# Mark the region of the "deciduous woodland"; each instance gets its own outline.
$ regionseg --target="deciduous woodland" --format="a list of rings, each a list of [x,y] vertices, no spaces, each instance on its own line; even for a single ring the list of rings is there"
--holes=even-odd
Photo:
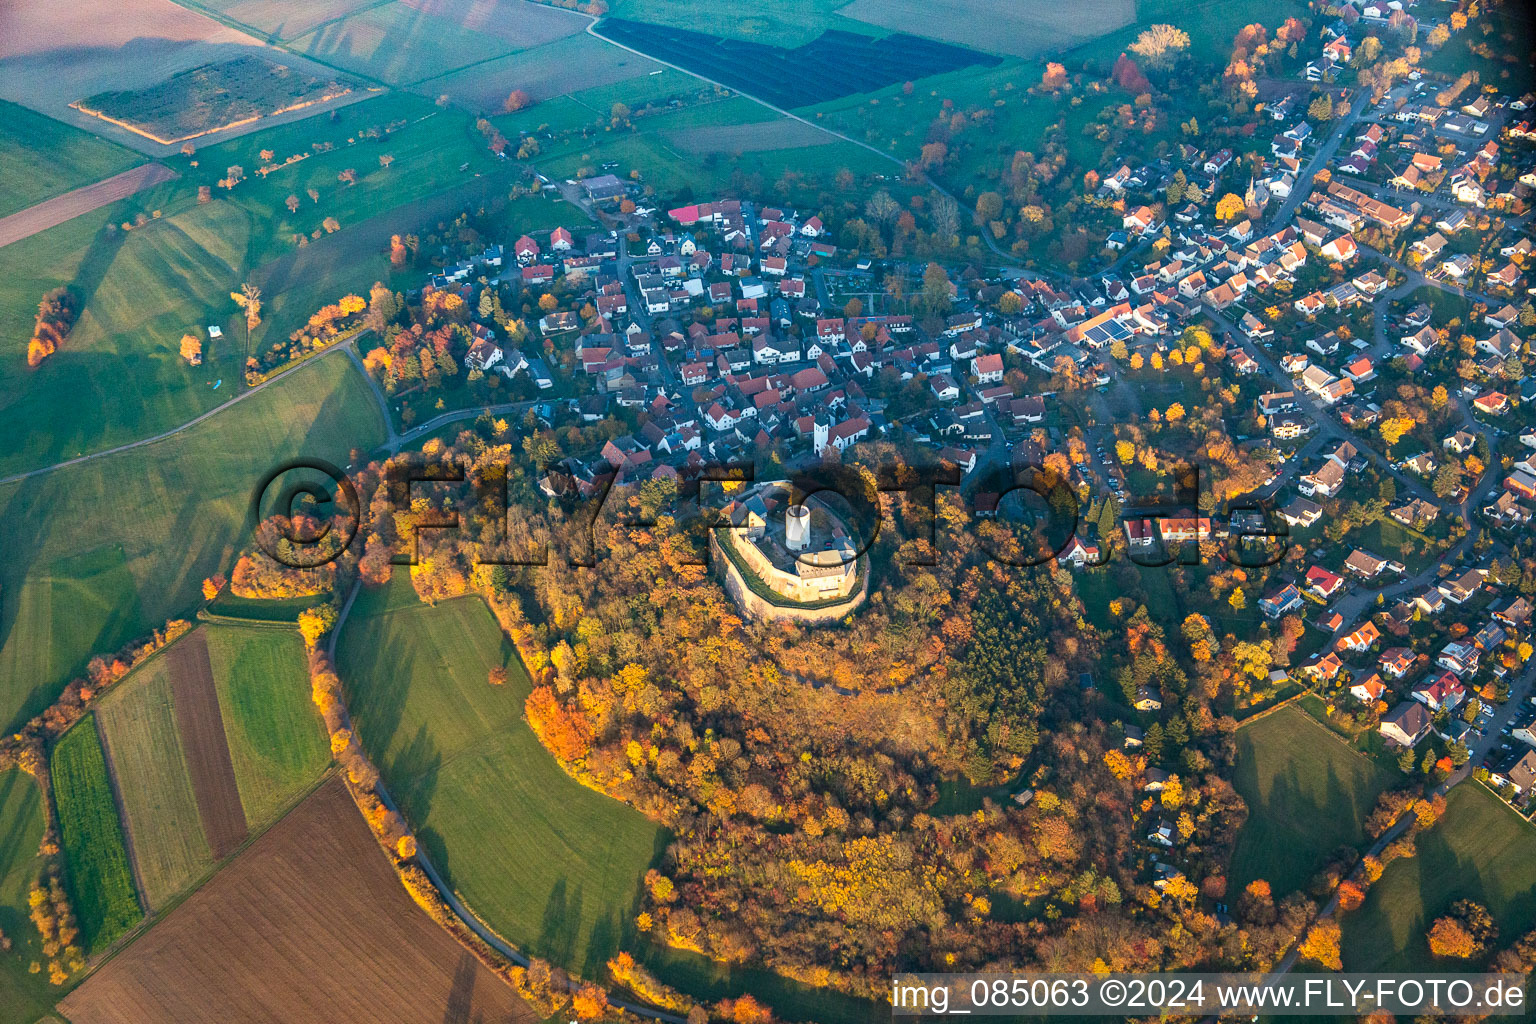
[[[597,569],[560,564],[561,552],[584,551],[582,512],[538,496],[502,425],[484,417],[473,429],[399,459],[458,466],[469,483],[419,486],[409,511],[393,511],[381,464],[366,465],[359,481],[370,525],[339,563],[338,580],[387,581],[391,552],[409,550],[412,529],[459,513],[458,531],[421,530],[419,562],[408,570],[418,596],[429,603],[477,591],[514,641],[535,680],[525,715],[542,742],[573,777],[637,808],[677,837],[648,878],[634,924],[652,939],[731,964],[760,964],[805,982],[874,998],[894,969],[978,969],[1005,964],[1063,970],[1161,970],[1213,965],[1263,969],[1304,932],[1316,903],[1357,866],[1353,850],[1338,851],[1303,891],[1273,893],[1263,880],[1228,894],[1226,866],[1246,808],[1230,783],[1238,708],[1255,673],[1262,677],[1290,646],[1283,634],[1239,641],[1187,623],[1182,643],[1130,598],[1115,601],[1115,636],[1087,621],[1070,572],[1056,567],[1010,568],[988,554],[1020,543],[997,526],[947,529],[932,565],[921,565],[922,506],[897,501],[872,551],[872,600],[845,624],[817,630],[745,622],[701,557],[700,535],[677,519],[670,487],[657,481],[619,492],[596,527]],[[1103,712],[1154,693],[1166,710],[1135,749]],[[492,526],[495,509],[476,504],[473,482],[511,461],[512,530]],[[1178,840],[1181,870],[1159,873],[1139,840],[1163,827]],[[898,454],[886,444],[853,449],[846,460],[874,497],[874,466]],[[548,568],[476,564],[487,556],[523,555],[547,543],[555,556]],[[1232,901],[1234,916],[1221,921],[1197,902],[1200,895]],[[942,496],[936,511],[947,527],[960,527],[965,512]],[[1101,693],[1081,681],[1106,662],[1113,670]],[[1124,594],[1140,593],[1133,567],[1122,567]]]

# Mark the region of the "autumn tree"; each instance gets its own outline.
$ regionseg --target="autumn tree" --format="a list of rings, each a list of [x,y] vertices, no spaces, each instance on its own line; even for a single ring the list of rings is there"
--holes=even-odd
[[[334,626],[338,617],[337,609],[330,603],[309,608],[301,611],[298,617],[298,628],[307,648],[312,649],[316,647],[320,638],[330,631]]]
[[[1130,47],[1131,51],[1144,59],[1150,66],[1162,70],[1170,68],[1182,52],[1188,49],[1190,42],[1189,34],[1170,24],[1154,24],[1140,34]]]
[[[191,365],[195,366],[200,364],[202,360],[202,342],[195,334],[187,333],[182,336],[179,346],[180,356]]]
[[[1233,193],[1227,193],[1218,200],[1216,207],[1216,215],[1219,220],[1230,220],[1245,210],[1245,204],[1243,198]]]
[[[252,283],[248,282],[243,284],[240,291],[231,293],[231,298],[245,313],[246,323],[248,331],[253,331],[261,322],[261,289]]]
[[[1337,922],[1331,919],[1319,921],[1313,925],[1298,948],[1299,955],[1303,958],[1335,971],[1342,970],[1340,951],[1341,928]]]
[[[35,367],[57,350],[69,334],[78,315],[78,309],[73,295],[68,289],[60,287],[47,292],[39,303],[34,322],[34,330],[28,344],[27,357],[29,367]]]
[[[1427,937],[1429,948],[1434,955],[1444,957],[1468,959],[1477,953],[1477,945],[1470,932],[1460,920],[1452,916],[1445,916],[1436,920],[1430,930]]]
[[[514,89],[506,98],[503,103],[504,112],[511,113],[523,110],[533,105],[533,100],[530,94],[524,89]]]

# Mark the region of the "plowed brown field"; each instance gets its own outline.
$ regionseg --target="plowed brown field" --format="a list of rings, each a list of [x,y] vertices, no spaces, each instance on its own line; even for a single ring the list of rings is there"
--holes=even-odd
[[[204,632],[197,630],[169,649],[167,656],[177,724],[205,837],[216,860],[232,853],[247,837],[247,825],[225,733]]]
[[[333,778],[152,929],[65,998],[59,1007],[74,1024],[330,1024],[337,1022],[388,1021],[392,1024],[531,1024],[539,1018],[507,984],[479,963],[410,900],[339,780]]]

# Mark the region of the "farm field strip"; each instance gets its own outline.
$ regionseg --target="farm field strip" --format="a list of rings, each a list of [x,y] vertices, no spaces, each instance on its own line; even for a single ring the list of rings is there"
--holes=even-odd
[[[330,753],[323,726],[310,699],[307,669],[297,629],[263,625],[240,626],[215,623],[203,627],[216,686],[221,718],[245,817],[252,829],[266,826],[330,766]]]
[[[993,66],[1000,62],[996,56],[915,36],[893,35],[878,39],[835,29],[793,49],[718,37],[683,29],[659,29],[653,25],[608,17],[593,27],[600,36],[787,110],[875,90],[906,80],[922,78],[972,65]],[[797,73],[807,65],[816,66],[823,72],[812,81]]]
[[[108,766],[114,777],[126,827],[126,839],[148,907],[153,911],[179,894],[215,862],[201,824],[183,738],[178,728],[172,671],[167,656],[156,657],[107,692],[96,712]]]
[[[198,629],[171,648],[166,657],[172,685],[177,722],[184,746],[203,831],[214,856],[220,860],[236,849],[247,837],[247,825],[221,715],[204,632]]]
[[[59,1007],[74,1024],[181,1024],[241,1020],[282,1021],[286,1024],[331,1024],[336,1021],[482,1021],[486,1024],[532,1024],[539,1019],[508,985],[483,966],[411,901],[339,779],[333,779],[315,792],[199,890],[63,1000]]]
[[[6,246],[161,183],[179,177],[176,173],[159,163],[146,163],[95,183],[52,198],[0,219],[0,247]]]
[[[127,852],[94,716],[89,713],[57,743],[52,753],[51,775],[67,871],[67,887],[81,930],[82,945],[89,953],[104,949],[140,920],[142,914],[130,869]]]
[[[5,218],[45,201],[129,169],[144,159],[133,151],[100,138],[63,121],[50,118],[18,104],[0,101],[0,218]]]

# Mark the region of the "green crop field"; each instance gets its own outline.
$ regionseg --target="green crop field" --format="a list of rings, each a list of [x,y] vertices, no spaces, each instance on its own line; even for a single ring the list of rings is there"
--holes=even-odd
[[[189,886],[213,864],[212,854],[206,841],[177,724],[166,657],[157,657],[109,690],[95,712],[111,758],[139,876],[149,907],[157,909]]]
[[[45,961],[37,932],[29,917],[28,891],[41,876],[43,862],[37,852],[45,829],[40,793],[34,779],[17,769],[0,772],[0,930],[13,941],[13,949],[0,956],[0,1024],[31,1024],[47,1012],[59,994],[48,982],[45,974],[29,975],[27,965],[34,960]]]
[[[1231,865],[1229,892],[1236,893],[1259,877],[1270,883],[1276,899],[1305,885],[1331,851],[1341,845],[1363,845],[1363,822],[1392,780],[1388,773],[1354,751],[1294,707],[1287,707],[1237,731],[1238,756],[1234,786],[1247,803],[1250,815],[1239,836]]]
[[[204,627],[227,739],[243,808],[253,832],[271,821],[322,774],[330,764],[330,754],[322,723],[311,701],[302,642],[295,629],[266,626],[240,626],[213,624]]]
[[[609,6],[612,17],[663,25],[693,31],[792,48],[812,40],[828,29],[839,29],[871,35],[883,35],[883,30],[839,16],[837,10],[847,5],[848,0],[797,0],[793,3],[766,5],[748,0],[728,0],[702,5],[685,0],[614,0]]]
[[[580,785],[565,774],[525,724],[522,707],[531,687],[512,649],[479,599],[465,598],[432,607],[419,604],[403,572],[391,586],[360,595],[341,637],[337,667],[347,687],[355,727],[429,855],[476,913],[518,947],[595,977],[630,927],[640,878],[659,850],[666,834],[628,807]],[[507,663],[512,678],[500,689],[487,684],[489,669]]]
[[[94,653],[110,651],[162,625],[167,618],[189,615],[201,601],[200,581],[215,572],[225,571],[248,538],[246,524],[251,490],[269,469],[300,454],[344,464],[353,445],[369,450],[383,441],[383,426],[377,405],[359,373],[340,352],[320,358],[215,416],[165,441],[0,486],[0,541],[7,553],[0,575],[0,720],[10,724],[41,711]]]
[[[42,201],[120,172],[142,162],[142,157],[125,148],[8,101],[0,101],[0,217],[4,217]]]
[[[138,922],[141,916],[119,820],[93,715],[88,715],[60,740],[52,752],[51,769],[52,787],[60,825],[63,852],[67,866],[68,891],[81,931],[81,944],[90,954],[102,950]]]
[[[1392,862],[1368,892],[1364,905],[1343,918],[1342,952],[1346,971],[1419,971],[1447,965],[1429,952],[1424,933],[1456,900],[1471,899],[1487,908],[1501,931],[1494,948],[1502,948],[1536,926],[1536,829],[1481,785],[1468,781],[1450,792],[1445,816],[1432,828],[1416,837],[1417,855]]]

